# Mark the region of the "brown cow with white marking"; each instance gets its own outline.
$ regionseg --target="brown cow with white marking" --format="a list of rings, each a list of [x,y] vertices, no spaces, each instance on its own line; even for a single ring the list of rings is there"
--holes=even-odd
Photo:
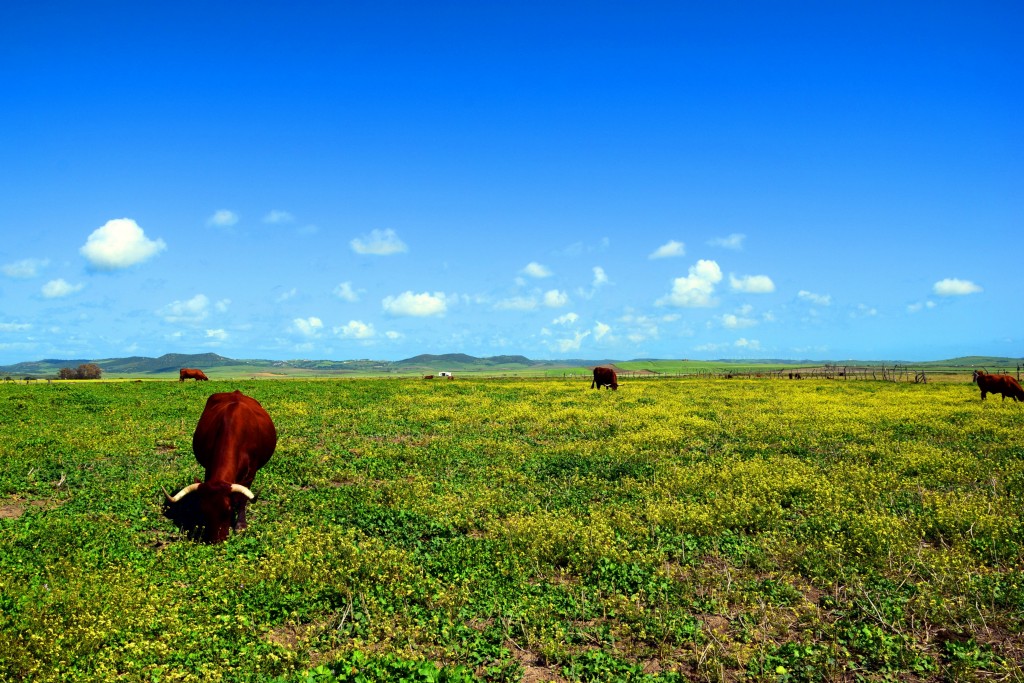
[[[179,381],[182,382],[188,379],[193,379],[197,381],[208,381],[208,378],[202,370],[190,368],[181,368],[179,372]]]
[[[985,401],[987,393],[1001,394],[1003,402],[1008,395],[1016,401],[1024,401],[1024,390],[1015,378],[1007,374],[990,374],[983,370],[975,370],[972,379],[979,387],[981,391],[981,399]]]
[[[231,527],[237,532],[246,528],[246,505],[255,497],[250,489],[257,471],[268,462],[276,447],[277,437],[273,421],[258,401],[237,391],[230,393],[217,393],[210,396],[193,434],[193,449],[197,462],[205,468],[205,480],[185,487],[174,496],[167,496],[169,506],[194,493],[198,500],[199,526],[203,527],[203,539],[211,544],[226,540]]]
[[[593,379],[591,388],[600,390],[601,386],[606,386],[613,390],[617,390],[618,386],[617,377],[615,370],[611,368],[603,367],[595,367],[593,370]]]

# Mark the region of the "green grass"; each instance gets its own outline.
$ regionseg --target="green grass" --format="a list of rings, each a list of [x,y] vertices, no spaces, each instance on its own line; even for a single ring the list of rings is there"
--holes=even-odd
[[[500,681],[537,680],[612,681],[1020,680],[1024,641],[1024,404],[986,400],[967,382],[920,385],[863,381],[661,380],[627,382],[617,392],[591,391],[583,380],[494,379],[425,382],[418,379],[76,383],[0,385],[0,681]],[[263,402],[281,435],[276,455],[255,480],[248,530],[215,547],[190,542],[161,514],[162,486],[172,490],[203,474],[190,451],[191,433],[209,393],[237,388]]]

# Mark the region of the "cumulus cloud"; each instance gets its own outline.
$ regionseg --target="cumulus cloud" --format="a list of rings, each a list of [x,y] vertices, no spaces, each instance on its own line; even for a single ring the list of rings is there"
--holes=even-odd
[[[575,313],[570,312],[561,316],[557,318],[552,321],[553,324],[563,325],[572,324],[578,320],[579,316]]]
[[[907,306],[907,311],[912,314],[919,312],[924,309],[931,309],[936,307],[935,303],[929,300],[930,301],[920,302],[914,303]]]
[[[567,305],[569,302],[569,298],[567,293],[557,290],[550,290],[545,293],[543,299],[544,305],[553,308]]]
[[[760,342],[757,340],[750,340],[743,338],[739,338],[734,344],[734,346],[741,349],[752,350],[760,350]]]
[[[513,310],[526,311],[535,309],[538,304],[535,298],[531,297],[511,297],[497,302],[494,307],[497,310]]]
[[[983,291],[981,287],[971,281],[952,278],[947,278],[936,282],[933,286],[933,292],[939,296],[959,296],[977,293]]]
[[[402,338],[402,334],[396,331],[388,331],[384,333],[388,339],[395,340]]]
[[[207,220],[207,225],[213,227],[230,227],[238,223],[239,217],[235,212],[225,209],[221,209],[212,214]]]
[[[447,296],[439,291],[432,294],[425,292],[416,294],[409,290],[396,296],[389,296],[382,300],[383,309],[392,315],[424,317],[444,315],[447,309]]]
[[[383,256],[406,252],[408,250],[407,246],[397,235],[393,229],[380,230],[374,229],[367,235],[351,240],[350,246],[356,253],[366,255],[379,255]]]
[[[84,284],[79,284],[73,285],[61,278],[47,282],[42,288],[42,293],[45,298],[58,298],[70,295],[83,289]]]
[[[668,305],[684,307],[708,307],[713,306],[717,303],[712,296],[714,292],[715,285],[722,280],[723,276],[720,268],[715,261],[702,259],[689,268],[689,274],[685,277],[676,278],[673,283],[673,289],[668,295],[658,300],[656,305]]]
[[[671,240],[658,248],[647,257],[653,259],[676,257],[685,255],[685,247],[684,243],[675,240]]]
[[[335,329],[335,333],[344,338],[359,339],[368,339],[373,338],[376,334],[375,330],[372,324],[368,324],[358,320],[350,320],[347,324]]]
[[[184,322],[187,323],[196,323],[205,319],[208,315],[209,300],[204,294],[198,294],[187,301],[175,301],[161,309],[159,313],[167,322],[174,323]]]
[[[146,237],[142,228],[133,219],[124,218],[111,220],[91,233],[86,242],[80,249],[80,253],[96,268],[103,270],[115,270],[142,263],[166,248],[165,242],[161,239],[152,240]]]
[[[584,331],[577,331],[572,338],[564,338],[556,340],[555,339],[554,346],[559,351],[564,353],[570,351],[574,351],[579,350],[583,340],[592,333],[588,330]]]
[[[290,223],[295,220],[293,215],[287,211],[279,210],[271,210],[263,219],[263,223],[274,224],[279,224]]]
[[[292,330],[303,336],[311,338],[316,337],[323,328],[323,323],[320,318],[314,316],[307,318],[297,318],[292,321]]]
[[[708,244],[712,246],[722,247],[727,249],[738,250],[742,249],[743,242],[745,239],[745,235],[734,233],[725,237],[709,240]]]
[[[730,329],[738,329],[753,326],[757,324],[756,320],[749,318],[741,317],[734,314],[726,314],[720,317],[723,326]]]
[[[738,278],[730,274],[730,285],[733,290],[740,291],[747,293],[770,293],[775,290],[775,286],[770,277],[763,275],[745,276]]]
[[[610,282],[603,268],[598,266],[592,268],[594,276],[592,286],[596,288],[608,283]]]
[[[206,329],[206,338],[216,341],[224,341],[228,339],[228,333],[223,329]]]
[[[335,288],[334,293],[338,298],[348,302],[357,302],[359,298],[358,294],[353,288],[350,282],[346,281],[346,282],[341,283]]]
[[[814,293],[806,290],[800,290],[797,296],[801,299],[817,305],[827,306],[831,304],[831,296]]]
[[[24,259],[19,261],[2,266],[2,272],[9,277],[23,279],[33,278],[37,276],[39,269],[45,267],[50,262],[46,259]]]
[[[595,325],[593,330],[595,339],[599,341],[611,331],[611,327],[609,325],[602,323],[599,320]]]
[[[522,272],[534,278],[545,278],[551,276],[552,272],[547,267],[535,262],[531,262],[525,267],[524,267]]]

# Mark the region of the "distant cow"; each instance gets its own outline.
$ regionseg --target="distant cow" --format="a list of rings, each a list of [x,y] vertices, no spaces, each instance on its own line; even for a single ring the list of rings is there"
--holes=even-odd
[[[1007,374],[990,374],[983,370],[975,370],[972,379],[979,387],[981,391],[981,399],[985,400],[987,393],[1001,394],[1003,401],[1008,396],[1017,401],[1024,401],[1024,390],[1015,378]]]
[[[277,440],[276,429],[269,415],[258,401],[237,391],[230,393],[217,393],[210,396],[193,435],[193,450],[196,460],[205,470],[205,480],[185,487],[174,496],[167,495],[168,506],[172,506],[194,491],[197,501],[199,519],[195,524],[203,529],[203,539],[211,544],[226,540],[231,526],[237,533],[246,527],[246,506],[254,496],[250,489],[257,471],[268,462],[276,447]]]
[[[426,375],[422,378],[425,380],[432,380],[434,377],[434,375]]]
[[[617,390],[618,385],[616,372],[612,368],[602,367],[597,367],[593,369],[593,379],[591,388],[600,390],[603,385],[609,387],[613,390]]]
[[[190,368],[181,368],[179,372],[179,381],[182,382],[188,379],[193,379],[197,381],[208,381],[208,378],[202,370]]]

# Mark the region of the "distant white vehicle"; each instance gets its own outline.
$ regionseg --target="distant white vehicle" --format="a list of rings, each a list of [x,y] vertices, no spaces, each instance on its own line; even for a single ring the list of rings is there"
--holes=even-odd
[[[438,378],[447,378],[452,379],[454,375],[450,372],[449,372],[442,371],[437,373]]]

